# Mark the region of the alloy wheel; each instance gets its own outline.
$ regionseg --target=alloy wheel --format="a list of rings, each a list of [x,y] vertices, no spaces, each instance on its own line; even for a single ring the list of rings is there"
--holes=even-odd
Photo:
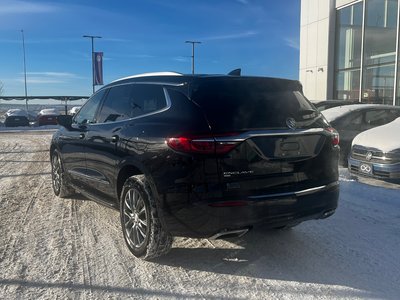
[[[139,248],[144,245],[148,234],[149,220],[148,210],[142,197],[136,189],[133,188],[128,190],[125,196],[123,210],[124,228],[128,243],[135,248]]]

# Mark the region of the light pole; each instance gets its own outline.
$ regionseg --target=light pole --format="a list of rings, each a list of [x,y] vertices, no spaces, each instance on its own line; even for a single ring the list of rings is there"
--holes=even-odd
[[[195,56],[195,44],[201,44],[201,42],[199,41],[185,41],[185,43],[189,43],[192,44],[192,57],[191,55],[192,59],[192,74],[194,74],[195,70],[195,62],[194,64]]]
[[[26,64],[25,46],[24,37],[24,32],[25,31],[21,30],[22,37],[23,49],[23,57],[24,75],[24,88],[25,90],[26,112],[28,112],[28,106],[27,89],[27,81]]]
[[[100,36],[84,35],[82,36],[85,38],[89,38],[91,39],[92,55],[92,78],[93,94],[95,91],[95,84],[94,71],[95,73],[94,66],[94,39],[97,38],[99,39],[103,37]]]

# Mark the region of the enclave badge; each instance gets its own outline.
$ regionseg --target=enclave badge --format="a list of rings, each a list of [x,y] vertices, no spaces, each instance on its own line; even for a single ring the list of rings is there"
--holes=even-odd
[[[296,128],[296,120],[295,122],[294,118],[287,118],[286,121],[286,125],[289,127],[287,128],[294,129]]]

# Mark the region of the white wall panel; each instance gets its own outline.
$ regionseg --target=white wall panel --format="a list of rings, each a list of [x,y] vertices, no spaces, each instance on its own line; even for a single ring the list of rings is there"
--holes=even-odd
[[[336,8],[340,7],[341,6],[349,4],[353,2],[357,2],[354,0],[336,0]]]
[[[313,23],[307,26],[307,55],[306,68],[315,67],[317,63],[317,43],[318,29],[318,25],[317,23]]]
[[[329,16],[330,4],[330,2],[331,0],[319,0],[318,3],[318,18],[319,20],[330,17]]]
[[[299,60],[300,65],[300,69],[303,69],[307,67],[307,38],[308,26],[302,26],[300,29],[300,62]]]
[[[317,61],[316,65],[318,66],[325,65],[326,67],[328,60],[328,52],[329,30],[329,19],[325,18],[325,19],[319,21],[317,27]]]
[[[327,66],[325,65],[326,66],[321,66],[317,67],[316,74],[316,83],[315,99],[318,100],[326,100],[327,88]]]
[[[318,2],[322,0],[307,0],[309,1],[308,8],[308,23],[310,24],[317,21],[318,19]]]
[[[308,23],[308,12],[309,0],[301,0],[301,13],[300,24],[301,26],[309,24]]]

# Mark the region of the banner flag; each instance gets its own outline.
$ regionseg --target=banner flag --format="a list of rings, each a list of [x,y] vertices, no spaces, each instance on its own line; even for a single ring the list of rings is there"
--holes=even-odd
[[[103,52],[95,52],[93,53],[94,57],[94,85],[103,85],[103,63],[102,65],[103,59]]]

